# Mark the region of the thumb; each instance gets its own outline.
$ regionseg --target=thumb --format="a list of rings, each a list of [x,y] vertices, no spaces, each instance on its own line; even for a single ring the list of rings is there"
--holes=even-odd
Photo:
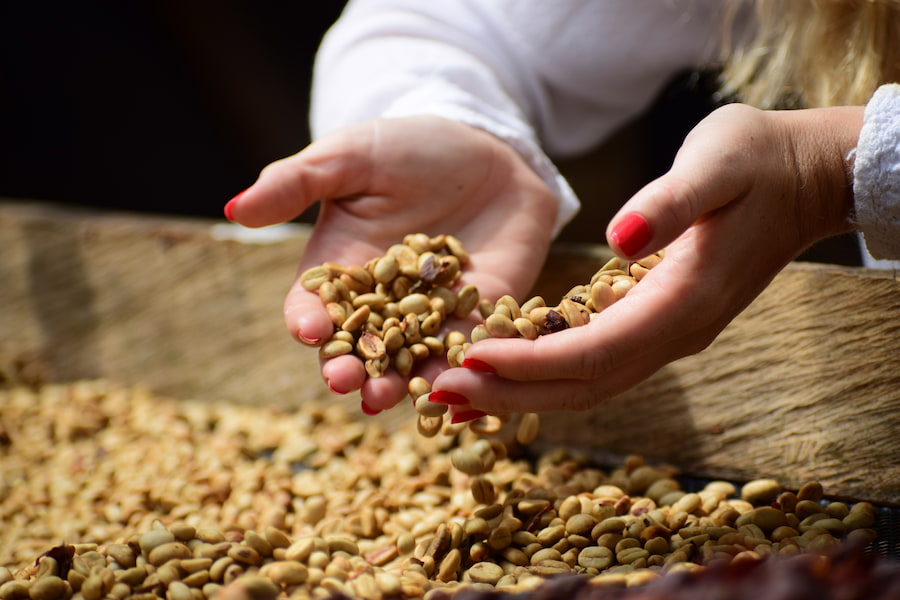
[[[723,132],[719,120],[708,118],[692,131],[679,151],[670,170],[638,191],[617,213],[609,223],[606,234],[609,245],[618,255],[627,258],[638,258],[664,248],[705,215],[745,195],[752,185],[752,175],[745,169],[747,148],[738,139]]]
[[[316,201],[353,196],[366,190],[372,172],[371,153],[375,136],[375,125],[368,121],[332,133],[313,143],[295,155],[274,162],[264,168],[253,185],[229,201],[224,208],[225,217],[246,227],[260,227],[290,221],[298,216]]]

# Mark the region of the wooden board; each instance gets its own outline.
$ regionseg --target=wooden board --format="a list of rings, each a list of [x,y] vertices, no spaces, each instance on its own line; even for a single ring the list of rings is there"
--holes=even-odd
[[[281,319],[283,298],[292,280],[307,237],[304,233],[266,244],[216,240],[211,222],[73,212],[43,205],[0,205],[0,282],[0,360],[24,362],[44,380],[61,381],[87,377],[107,377],[127,383],[144,383],[156,391],[180,397],[212,398],[249,403],[295,403],[329,394],[319,375],[315,353],[304,350],[289,337]]]
[[[284,239],[265,244],[216,239],[221,223],[79,212],[41,204],[0,204],[0,374],[59,381],[102,376],[183,398],[289,405],[327,397],[356,409],[358,396],[334,397],[320,379],[316,353],[291,341],[283,326],[281,305],[310,231],[295,225]],[[584,414],[546,414],[540,442],[589,447],[601,457],[618,457],[632,452],[672,464],[693,475],[743,480],[772,475],[790,488],[818,478],[831,493],[900,506],[900,284],[893,273],[794,263],[705,351],[670,365],[633,390]],[[554,247],[535,292],[552,299],[586,278],[610,255],[606,247]],[[396,411],[384,419],[407,418]]]

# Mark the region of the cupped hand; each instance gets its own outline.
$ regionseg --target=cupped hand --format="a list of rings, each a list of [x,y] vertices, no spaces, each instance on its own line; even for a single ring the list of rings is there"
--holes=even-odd
[[[610,245],[621,257],[635,259],[666,247],[665,258],[622,299],[599,314],[589,324],[534,339],[489,339],[478,342],[466,351],[466,362],[476,368],[455,368],[440,374],[433,383],[434,398],[451,399],[455,415],[585,409],[634,386],[671,361],[703,350],[768,284],[781,268],[814,241],[850,229],[848,217],[853,200],[845,157],[855,145],[862,122],[862,107],[850,107],[778,112],[757,110],[743,105],[730,105],[713,112],[688,135],[669,172],[643,188],[615,216],[606,232]]]
[[[308,268],[326,262],[361,266],[410,233],[453,234],[462,242],[472,259],[461,280],[476,285],[484,298],[527,293],[546,255],[558,202],[543,182],[510,146],[479,129],[433,116],[366,121],[331,133],[292,156],[267,166],[253,185],[226,205],[226,216],[243,226],[258,227],[290,221],[315,202],[322,202],[318,219],[299,264],[298,275]],[[322,373],[331,389],[343,394],[360,388],[364,406],[377,411],[398,403],[407,392],[407,381],[392,370],[380,378],[367,377],[362,362],[350,354],[322,361]],[[283,305],[287,329],[301,342],[317,347],[329,339],[334,328],[317,294],[306,291],[296,279]],[[447,364],[427,366],[429,380]]]

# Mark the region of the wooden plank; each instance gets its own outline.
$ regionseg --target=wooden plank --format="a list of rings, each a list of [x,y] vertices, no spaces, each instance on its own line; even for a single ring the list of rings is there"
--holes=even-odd
[[[23,365],[49,382],[102,376],[178,397],[292,405],[319,397],[358,406],[358,396],[334,397],[320,379],[316,353],[293,342],[282,327],[281,304],[310,231],[299,225],[287,239],[265,244],[215,239],[214,222],[72,212],[48,205],[0,204],[0,375],[13,373]],[[634,389],[585,413],[545,415],[541,443],[588,447],[600,457],[618,457],[632,452],[672,464],[693,475],[743,480],[772,475],[791,488],[816,478],[832,493],[900,505],[900,284],[892,273],[797,263],[790,266],[705,352],[670,365]],[[576,282],[585,281],[610,254],[604,246],[557,247],[551,253],[535,292],[555,299]],[[387,422],[410,417],[407,411],[390,411],[381,417]]]
[[[214,398],[234,402],[291,404],[331,394],[320,378],[316,353],[308,351],[289,338],[282,321],[282,303],[307,239],[306,230],[277,243],[260,244],[215,240],[213,222],[71,212],[43,205],[0,205],[0,282],[0,369],[15,370],[14,362],[24,363],[46,381],[64,381],[86,377],[106,377],[129,384],[144,384],[161,393],[182,397]]]

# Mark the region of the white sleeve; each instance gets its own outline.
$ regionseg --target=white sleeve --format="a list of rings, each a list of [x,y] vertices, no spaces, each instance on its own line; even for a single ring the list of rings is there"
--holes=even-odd
[[[853,182],[855,207],[855,226],[861,233],[864,240],[864,261],[867,266],[883,268],[900,268],[900,219],[900,85],[890,84],[879,87],[866,106],[863,125],[855,152],[853,172]],[[889,259],[876,261],[872,259]]]
[[[348,124],[374,118],[432,114],[467,123],[490,132],[516,149],[559,199],[554,236],[578,211],[578,200],[549,157],[573,156],[591,149],[651,104],[663,86],[678,72],[702,64],[711,54],[713,0],[605,0],[601,2],[578,0],[351,0],[340,19],[327,34],[316,58],[313,85],[311,123],[314,138]]]

